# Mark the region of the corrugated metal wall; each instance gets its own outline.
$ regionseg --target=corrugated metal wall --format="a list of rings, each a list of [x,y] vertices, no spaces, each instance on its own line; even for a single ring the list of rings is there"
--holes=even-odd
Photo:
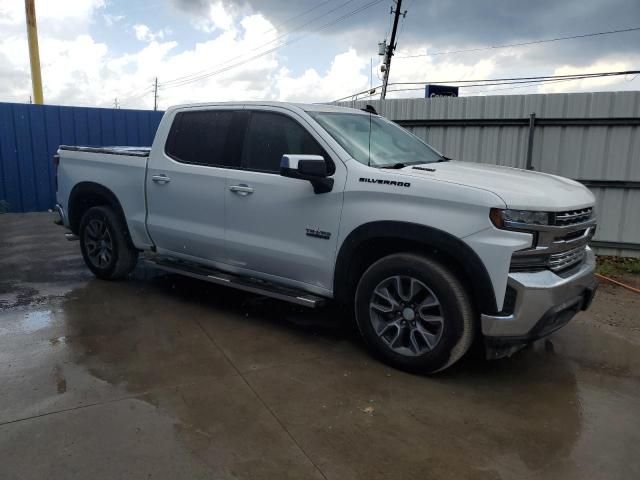
[[[341,105],[362,108],[367,104],[373,105],[380,114],[401,124],[405,121],[425,120],[430,126],[406,126],[412,131],[446,155],[459,160],[496,164],[525,168],[529,131],[528,120],[530,113],[535,113],[537,123],[534,130],[531,158],[533,169],[586,181],[596,196],[599,215],[599,225],[595,240],[600,242],[599,253],[640,256],[640,154],[640,92],[603,92],[594,93],[518,95],[483,97],[378,100],[374,101],[342,102]],[[469,124],[456,125],[455,120],[465,120]],[[604,248],[602,245],[620,246],[624,248]],[[620,181],[626,181],[628,188],[624,188]],[[438,120],[446,124],[438,126]]]
[[[6,201],[11,212],[43,211],[55,205],[55,194],[52,158],[60,144],[103,146],[113,145],[150,146],[163,112],[112,109],[0,103],[0,201]]]

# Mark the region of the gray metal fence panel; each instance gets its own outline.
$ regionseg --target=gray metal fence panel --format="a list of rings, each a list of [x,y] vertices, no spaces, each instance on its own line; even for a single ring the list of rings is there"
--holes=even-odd
[[[594,93],[517,95],[501,96],[418,99],[369,100],[353,102],[341,102],[341,105],[362,108],[367,104],[373,105],[379,113],[401,124],[448,156],[461,160],[525,168],[527,164],[527,150],[529,135],[529,116],[533,113],[535,117],[531,162],[535,170],[564,176],[585,182],[596,196],[599,215],[599,225],[594,242],[600,253],[607,254],[640,256],[640,92],[602,92]]]

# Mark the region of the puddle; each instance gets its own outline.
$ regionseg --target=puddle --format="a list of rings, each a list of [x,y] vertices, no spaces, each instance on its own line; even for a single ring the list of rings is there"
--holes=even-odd
[[[42,310],[38,311],[32,311],[24,314],[24,318],[21,324],[21,330],[25,333],[30,333],[49,327],[53,322],[55,318],[52,310]]]

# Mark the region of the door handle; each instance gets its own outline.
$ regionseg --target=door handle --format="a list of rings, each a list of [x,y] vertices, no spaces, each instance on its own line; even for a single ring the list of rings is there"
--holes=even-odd
[[[253,193],[253,188],[245,184],[240,184],[238,185],[233,185],[229,187],[229,190],[234,193],[245,196]]]
[[[170,177],[167,176],[163,174],[158,174],[160,175],[153,175],[152,177],[152,181],[159,184],[166,184],[170,182],[171,181]]]

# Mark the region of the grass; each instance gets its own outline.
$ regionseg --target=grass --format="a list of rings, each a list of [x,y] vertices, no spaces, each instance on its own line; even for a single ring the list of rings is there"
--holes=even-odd
[[[630,274],[640,275],[640,258],[621,257],[609,256],[599,256],[598,258],[596,271],[600,274],[609,277],[613,277]]]

